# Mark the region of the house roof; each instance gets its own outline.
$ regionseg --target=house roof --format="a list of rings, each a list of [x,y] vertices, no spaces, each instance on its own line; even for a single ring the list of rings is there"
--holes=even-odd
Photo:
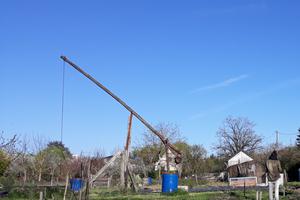
[[[230,159],[228,161],[228,167],[235,165],[244,163],[248,162],[253,161],[253,159],[245,153],[241,151],[241,152],[238,153]]]

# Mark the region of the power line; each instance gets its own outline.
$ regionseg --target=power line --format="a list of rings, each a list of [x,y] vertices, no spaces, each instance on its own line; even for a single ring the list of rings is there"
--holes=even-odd
[[[280,132],[280,135],[291,135],[295,136],[299,133],[284,133]]]

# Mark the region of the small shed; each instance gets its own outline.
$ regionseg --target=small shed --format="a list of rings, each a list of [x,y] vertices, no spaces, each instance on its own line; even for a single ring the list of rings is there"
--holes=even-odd
[[[229,167],[240,164],[249,162],[253,161],[253,159],[245,153],[241,151],[230,159],[228,161],[228,167]]]
[[[228,165],[227,169],[229,181],[230,186],[255,186],[259,184],[265,183],[266,179],[265,174],[265,167],[255,161],[249,156],[243,152],[241,151],[229,160],[228,161]]]

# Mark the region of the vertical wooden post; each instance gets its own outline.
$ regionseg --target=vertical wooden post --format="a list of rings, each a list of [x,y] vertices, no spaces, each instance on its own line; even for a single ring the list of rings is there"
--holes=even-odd
[[[128,128],[127,137],[125,149],[126,150],[128,151],[130,147],[131,139],[131,133],[132,121],[133,115],[131,112],[129,117],[128,124]]]
[[[43,192],[40,192],[39,195],[39,200],[43,200]]]
[[[166,141],[165,148],[166,158],[167,172],[171,171],[170,170],[169,161],[169,153],[168,142],[168,138]]]
[[[83,163],[81,163],[81,181],[83,178]],[[82,200],[82,189],[80,189],[79,194],[79,200]]]
[[[65,188],[63,200],[66,200],[67,191],[69,182],[69,173],[67,173],[66,179]]]
[[[262,200],[262,196],[263,192],[261,191],[260,190],[259,200]]]
[[[109,189],[111,187],[111,183],[112,177],[111,175],[108,179],[107,186]]]
[[[131,179],[132,185],[133,188],[132,188],[134,192],[137,192],[138,188],[138,187],[135,181],[135,178],[131,171],[129,167],[129,166],[128,164],[128,169],[127,167],[129,178]]]
[[[82,200],[82,188],[79,192],[79,200]]]
[[[126,190],[128,186],[128,168],[129,154],[129,150],[131,142],[131,133],[132,121],[133,115],[131,112],[128,121],[128,127],[127,136],[124,153],[122,155],[121,172],[120,177],[121,181],[121,188]]]
[[[198,176],[197,171],[195,175],[196,180],[196,184],[199,185],[198,178]]]
[[[246,180],[244,178],[244,197],[246,197]]]
[[[122,154],[121,160],[121,164],[120,177],[120,186],[121,190],[125,189],[125,161],[126,157],[125,159],[126,155],[125,156],[126,152],[125,150]]]
[[[158,173],[159,180],[159,184],[161,184],[161,168],[160,166],[158,171],[159,175]]]
[[[128,125],[128,131],[126,143],[125,150],[126,157],[125,162],[125,187],[128,188],[128,179],[129,173],[128,169],[129,155],[130,148],[131,142],[131,137],[132,123],[133,115],[134,114],[130,113]]]
[[[89,200],[89,196],[90,182],[90,178],[91,164],[91,159],[89,159],[88,167],[87,172],[86,185],[85,200]]]

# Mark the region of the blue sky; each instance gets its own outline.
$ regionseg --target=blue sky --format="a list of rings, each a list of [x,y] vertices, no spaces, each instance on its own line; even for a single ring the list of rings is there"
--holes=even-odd
[[[216,141],[215,133],[228,115],[247,117],[256,123],[256,132],[265,137],[265,143],[274,142],[276,129],[284,133],[294,133],[300,126],[300,109],[299,105],[300,69],[300,2],[289,0],[246,0],[148,1],[141,0],[137,1],[12,1],[1,1],[0,12],[0,112],[0,129],[8,136],[13,134],[30,135],[41,135],[49,139],[58,140],[60,136],[60,120],[62,65],[59,55],[64,54],[117,94],[154,125],[160,122],[169,122],[178,124],[184,137],[192,144],[202,144],[209,149]],[[68,66],[66,70],[65,117],[64,142],[75,153],[92,151],[97,148],[105,149],[108,154],[117,147],[121,148],[124,144],[127,125],[128,112],[77,72]],[[145,129],[138,121],[134,119],[133,136],[135,144]],[[285,145],[294,142],[295,135],[283,135],[279,138]]]

